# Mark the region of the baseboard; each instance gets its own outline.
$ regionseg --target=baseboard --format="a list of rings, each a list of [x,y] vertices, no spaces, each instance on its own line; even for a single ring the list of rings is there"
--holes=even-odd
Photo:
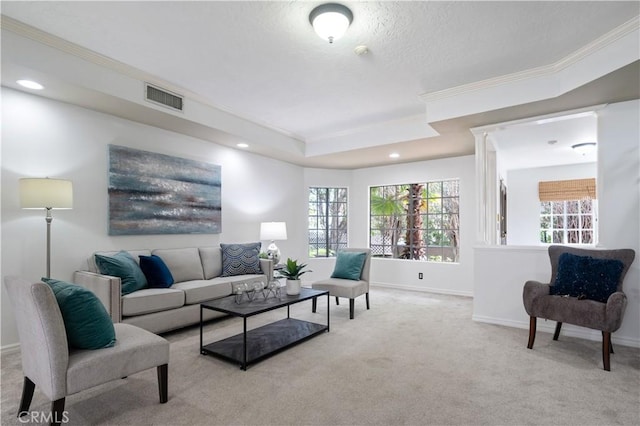
[[[562,328],[562,335],[601,342],[602,340],[602,335],[600,331],[588,329],[588,328],[573,326],[569,324],[564,324]],[[529,328],[529,321],[516,321],[477,315],[473,315],[472,319],[477,322],[487,323],[528,330]],[[640,340],[617,335],[613,332],[612,337],[612,343],[635,348],[640,348]],[[556,321],[546,321],[543,319],[538,319],[536,328],[537,332],[555,333]]]
[[[0,347],[0,355],[11,354],[19,351],[20,349],[20,344],[18,343],[12,343],[14,344],[10,344]]]
[[[413,291],[433,293],[440,294],[453,295],[467,297],[473,297],[473,293],[470,291],[461,291],[427,287],[402,285],[386,283],[378,282],[370,283],[371,287],[389,288],[396,289]]]

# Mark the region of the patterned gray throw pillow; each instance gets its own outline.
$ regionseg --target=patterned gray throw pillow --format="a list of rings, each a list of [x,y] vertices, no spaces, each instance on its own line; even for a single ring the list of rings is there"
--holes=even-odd
[[[249,274],[262,274],[258,255],[260,251],[261,245],[260,241],[255,243],[235,244],[220,244],[222,251],[222,277]]]

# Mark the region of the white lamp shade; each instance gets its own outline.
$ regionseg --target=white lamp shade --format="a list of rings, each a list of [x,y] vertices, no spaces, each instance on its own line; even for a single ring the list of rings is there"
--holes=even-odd
[[[262,222],[260,226],[260,240],[287,240],[286,222]]]
[[[310,21],[316,33],[322,38],[329,41],[331,43],[335,40],[337,40],[343,36],[348,28],[353,18],[352,12],[346,7],[339,4],[332,3],[321,5],[315,8],[310,15]]]
[[[73,206],[73,196],[72,181],[61,179],[39,178],[24,178],[19,180],[20,207],[24,209],[40,209],[44,208],[61,209],[71,209]]]

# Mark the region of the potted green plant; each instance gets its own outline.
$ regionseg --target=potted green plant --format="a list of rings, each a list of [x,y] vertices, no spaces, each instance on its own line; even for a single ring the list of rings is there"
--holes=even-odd
[[[288,295],[296,295],[300,293],[301,283],[300,276],[307,272],[313,272],[309,270],[303,270],[307,265],[303,263],[298,264],[297,260],[293,260],[290,258],[288,258],[284,268],[278,272],[286,279],[286,291]]]

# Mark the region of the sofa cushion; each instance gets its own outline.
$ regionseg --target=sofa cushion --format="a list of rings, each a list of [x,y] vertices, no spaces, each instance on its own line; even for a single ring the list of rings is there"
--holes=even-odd
[[[199,250],[201,261],[203,267],[204,273],[204,278],[209,279],[220,276],[222,273],[222,252],[220,247],[200,247]]]
[[[166,310],[180,307],[184,305],[185,295],[183,291],[171,288],[147,288],[122,296],[122,316],[131,316]]]
[[[174,283],[178,283],[186,281],[196,280],[200,280],[204,279],[203,269],[200,258],[198,248],[193,247],[191,248],[167,249],[157,249],[152,251],[152,254],[160,256],[169,269],[174,279]]]
[[[262,274],[258,255],[260,251],[261,243],[256,241],[256,243],[236,244],[220,244],[222,251],[222,277],[225,277],[248,274]]]
[[[223,278],[214,278],[210,280],[196,280],[183,282],[174,284],[172,288],[183,291],[185,295],[185,304],[187,305],[194,304],[213,299],[231,295],[231,285],[229,281]]]
[[[150,288],[169,288],[174,282],[172,274],[164,262],[159,256],[153,255],[149,256],[139,256],[140,263],[140,267],[147,279],[149,289]]]
[[[42,281],[50,286],[55,296],[62,315],[68,342],[71,347],[82,349],[100,349],[114,346],[116,338],[114,327],[111,319],[104,306],[94,293],[83,287],[54,279],[42,278]]]
[[[251,284],[255,282],[260,282],[263,284],[263,288],[267,286],[267,279],[265,275],[257,274],[247,274],[243,275],[229,277],[221,277],[232,285],[232,293],[235,293],[236,289],[239,284]]]
[[[112,256],[107,256],[96,254],[95,259],[100,273],[121,278],[121,291],[123,295],[139,290],[147,286],[147,281],[145,276],[136,260],[127,251],[121,251]]]

